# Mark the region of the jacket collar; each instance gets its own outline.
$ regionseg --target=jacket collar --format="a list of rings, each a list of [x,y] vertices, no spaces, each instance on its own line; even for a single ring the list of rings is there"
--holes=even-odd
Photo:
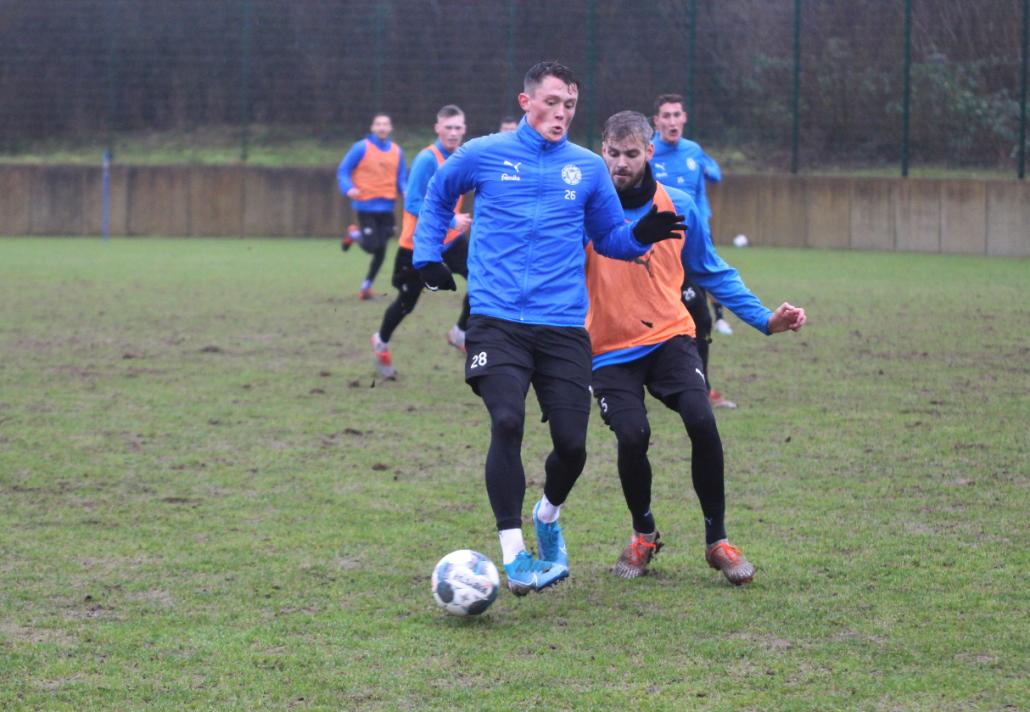
[[[566,144],[568,139],[567,133],[559,141],[555,142],[549,141],[528,124],[527,118],[524,115],[519,124],[517,131],[517,135],[520,141],[531,148],[537,151],[541,151],[554,150]]]
[[[434,145],[441,153],[445,158],[449,157],[453,154],[447,150],[438,138],[434,143]]]

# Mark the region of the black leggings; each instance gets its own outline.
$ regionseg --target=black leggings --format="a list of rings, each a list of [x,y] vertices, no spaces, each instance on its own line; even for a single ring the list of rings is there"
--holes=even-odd
[[[369,283],[373,282],[384,262],[388,240],[393,234],[395,227],[395,218],[393,212],[377,213],[360,211],[356,213],[361,230],[360,245],[364,251],[372,256],[366,279]]]
[[[370,283],[374,281],[385,259],[386,249],[386,245],[372,252],[371,253],[372,257],[366,277],[366,280]]]
[[[701,391],[683,391],[677,398],[676,407],[686,428],[692,447],[691,470],[693,487],[699,499],[705,521],[706,543],[710,544],[726,537],[724,520],[725,514],[724,463],[722,446],[716,423],[707,395]],[[610,426],[616,435],[618,446],[618,470],[625,498],[631,513],[635,530],[647,533],[654,529],[650,511],[651,501],[652,470],[647,454],[651,432],[645,412],[641,410],[625,410],[612,414]]]
[[[393,333],[407,315],[413,311],[423,290],[423,283],[412,263],[412,250],[401,247],[396,252],[392,285],[398,289],[398,295],[385,311],[379,332],[382,341],[389,342]],[[467,278],[467,243],[458,245],[444,253],[445,262],[452,271]],[[467,327],[470,314],[470,303],[466,292],[457,326],[464,331]]]
[[[703,288],[686,278],[683,288],[685,293],[690,287],[694,292],[694,298],[683,301],[695,323],[697,348],[702,362],[702,369],[707,383],[711,386],[708,372],[709,350],[713,320],[709,309],[707,293]]]
[[[491,440],[486,462],[486,487],[498,530],[521,528],[526,485],[521,450],[525,419],[525,403],[526,391],[516,378],[502,374],[479,377],[476,385],[491,417]],[[564,503],[576,480],[583,470],[586,459],[585,445],[589,413],[566,409],[552,409],[548,416],[553,449],[545,461],[545,483],[544,492],[551,503],[558,505]]]
[[[385,342],[389,342],[393,333],[407,315],[413,311],[423,290],[423,285],[421,281],[414,282],[410,281],[401,284],[396,298],[385,310],[382,322],[379,330],[380,338]],[[456,325],[463,331],[467,329],[469,314],[469,299],[466,293],[463,302],[463,307]]]

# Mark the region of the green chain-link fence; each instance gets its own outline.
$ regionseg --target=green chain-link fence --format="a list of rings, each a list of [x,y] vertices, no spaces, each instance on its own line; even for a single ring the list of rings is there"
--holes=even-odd
[[[290,136],[307,136],[343,149],[363,131],[373,110],[391,112],[400,136],[426,132],[439,105],[455,102],[466,110],[471,136],[495,130],[499,117],[513,112],[524,70],[540,59],[559,59],[574,68],[584,84],[572,138],[596,148],[604,117],[628,107],[650,114],[653,98],[664,91],[686,94],[690,115],[689,134],[727,164],[757,170],[792,171],[876,169],[906,174],[910,167],[996,170],[1023,177],[1025,171],[1028,0],[637,0],[586,0],[557,4],[535,0],[433,0],[7,0],[0,16],[0,157],[60,155],[61,148],[75,145],[118,146],[128,138],[173,133],[199,143],[210,135],[232,138],[223,160],[251,160],[265,144]]]

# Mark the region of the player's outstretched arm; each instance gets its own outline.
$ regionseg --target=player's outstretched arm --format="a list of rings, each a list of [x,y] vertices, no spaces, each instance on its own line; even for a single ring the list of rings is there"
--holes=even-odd
[[[797,332],[803,327],[807,320],[807,317],[804,309],[800,307],[796,307],[784,301],[771,315],[768,320],[768,331],[770,334],[783,332],[789,330]]]

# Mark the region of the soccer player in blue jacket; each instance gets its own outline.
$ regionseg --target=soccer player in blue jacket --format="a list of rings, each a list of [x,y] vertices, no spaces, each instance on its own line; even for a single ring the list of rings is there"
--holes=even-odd
[[[416,229],[413,261],[429,290],[456,289],[453,276],[442,260],[443,241],[457,198],[471,189],[477,190],[468,261],[468,289],[472,312],[466,336],[466,381],[483,400],[491,419],[491,440],[485,467],[486,488],[497,525],[508,586],[517,596],[546,587],[568,576],[568,559],[558,513],[585,464],[585,443],[590,406],[591,346],[584,324],[588,306],[584,270],[583,232],[600,255],[629,260],[646,253],[653,243],[679,235],[681,215],[653,210],[635,222],[627,222],[603,160],[596,154],[568,141],[567,132],[576,110],[580,85],[569,68],[555,62],[540,62],[528,71],[518,101],[525,114],[515,132],[493,134],[467,143],[441,165],[429,186]],[[544,494],[532,511],[540,558],[527,552],[521,526],[526,483],[521,454],[526,394],[531,383],[550,429],[553,449],[546,459]]]
[[[683,134],[687,118],[683,97],[677,94],[662,94],[655,99],[653,120],[658,134],[653,141],[654,155],[650,162],[655,180],[686,192],[695,202],[702,218],[702,227],[708,232],[711,213],[705,190],[705,179],[720,182],[721,172],[717,163],[706,154],[698,144],[685,138]],[[697,326],[697,342],[706,378],[708,378],[709,346],[711,340],[712,320],[706,291],[687,274],[682,287],[683,300]],[[713,407],[735,408],[736,404],[726,399],[713,387],[709,395]]]

